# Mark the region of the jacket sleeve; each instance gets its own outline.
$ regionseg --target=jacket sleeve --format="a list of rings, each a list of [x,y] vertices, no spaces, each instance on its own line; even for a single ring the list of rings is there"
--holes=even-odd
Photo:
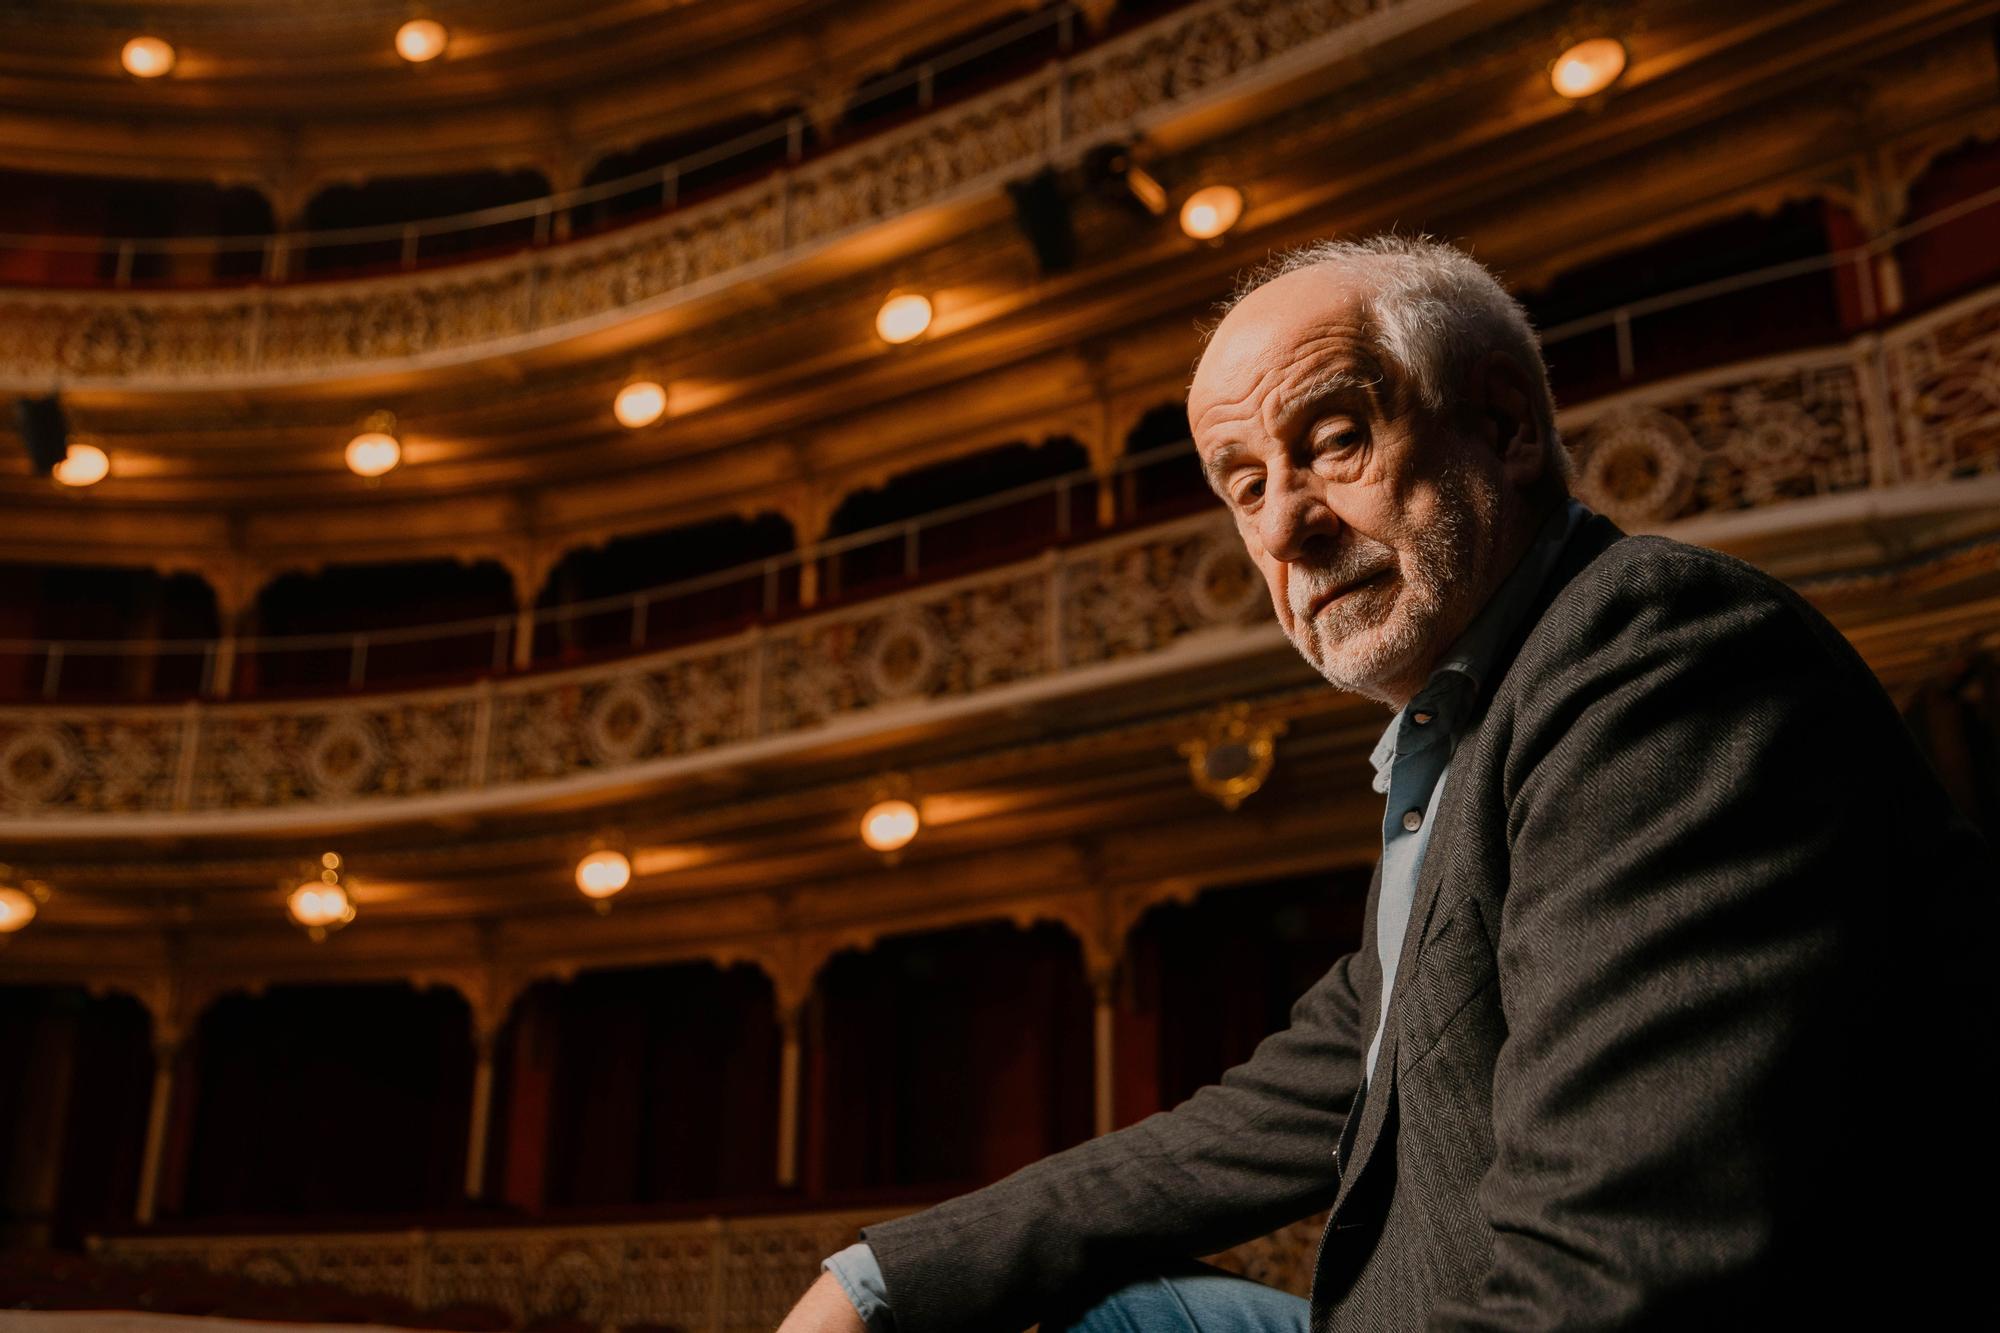
[[[1358,1084],[1362,1030],[1353,973],[1371,963],[1351,954],[1340,961],[1294,1005],[1287,1028],[1262,1042],[1249,1060],[1175,1108],[1037,1162],[996,1183],[910,1217],[868,1227],[863,1233],[886,1278],[889,1310],[899,1333],[930,1333],[934,1330],[1020,1330],[1055,1309],[1149,1264],[1222,1250],[1327,1206],[1338,1183],[1332,1154]]]
[[[1760,1302],[1805,1296],[1779,1292],[1781,1274],[1840,1271],[1840,1256],[1787,1249],[1866,1224],[1852,1192],[1856,1117],[1874,1103],[1899,1038],[1875,1017],[1921,979],[1904,966],[1862,964],[1884,927],[1949,932],[1951,911],[1968,903],[1966,874],[1940,872],[1911,907],[1886,905],[1887,890],[1942,865],[1920,846],[1884,850],[1899,830],[1930,846],[1953,844],[1952,822],[1881,690],[1833,629],[1783,588],[1726,558],[1681,548],[1657,559],[1628,561],[1568,623],[1571,640],[1536,654],[1540,679],[1519,711],[1502,786],[1509,820],[1510,874],[1496,934],[1505,1031],[1493,1080],[1494,1159],[1477,1192],[1492,1237],[1492,1264],[1470,1300],[1432,1311],[1432,1330],[1552,1330],[1761,1325]]]

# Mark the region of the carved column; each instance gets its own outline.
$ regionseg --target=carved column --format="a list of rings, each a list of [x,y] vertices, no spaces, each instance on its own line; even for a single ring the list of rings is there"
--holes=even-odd
[[[516,608],[512,636],[511,663],[515,670],[524,670],[532,663],[535,635],[535,603],[552,563],[552,553],[531,539],[503,551],[498,558],[511,577]],[[525,531],[532,516],[531,503],[526,497],[516,497],[516,525]]]
[[[777,1160],[777,1183],[784,1188],[794,1187],[798,1182],[798,1160],[802,1054],[801,1031],[801,1006],[793,1005],[784,1009],[779,1016],[782,1034]]]
[[[265,577],[241,559],[232,559],[228,564],[209,568],[203,571],[215,597],[219,632],[208,673],[207,690],[210,697],[223,700],[231,696],[235,680],[239,639],[245,630],[251,607]]]
[[[820,594],[818,561],[812,555],[813,548],[825,538],[833,512],[841,497],[830,493],[824,483],[809,479],[785,497],[781,511],[793,527],[795,545],[800,557],[800,605],[809,608],[816,605]],[[801,475],[811,476],[802,450],[793,449]]]
[[[496,1032],[483,1029],[475,1035],[476,1058],[471,1099],[470,1122],[466,1160],[465,1192],[469,1199],[483,1198],[493,1093],[493,1066]]]
[[[1115,1129],[1115,1087],[1114,1010],[1115,968],[1107,966],[1092,969],[1091,981],[1094,998],[1094,1133],[1101,1136]]]
[[[168,1122],[174,1095],[175,1073],[180,1051],[180,1042],[172,1037],[154,1042],[155,1066],[134,1218],[142,1225],[150,1224],[155,1218]]]

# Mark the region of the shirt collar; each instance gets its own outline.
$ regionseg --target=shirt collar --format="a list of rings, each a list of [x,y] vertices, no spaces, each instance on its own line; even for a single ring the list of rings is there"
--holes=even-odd
[[[1377,791],[1387,791],[1389,768],[1396,756],[1398,739],[1411,712],[1430,710],[1441,725],[1422,734],[1454,733],[1461,706],[1486,687],[1498,653],[1520,625],[1578,523],[1589,512],[1572,497],[1545,521],[1525,554],[1450,648],[1416,696],[1391,720],[1371,756]]]

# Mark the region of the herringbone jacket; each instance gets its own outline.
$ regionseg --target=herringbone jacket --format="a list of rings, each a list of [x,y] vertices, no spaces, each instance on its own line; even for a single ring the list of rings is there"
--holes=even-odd
[[[1380,988],[1371,891],[1362,945],[1331,968],[1250,1060],[1176,1108],[1039,1162],[992,1186],[863,1233],[882,1268],[898,1333],[1019,1329],[1171,1259],[1216,1251],[1332,1205],[1311,1300],[1314,1330],[1944,1327],[1993,1326],[1994,1159],[1996,873],[1990,852],[1945,796],[1882,689],[1837,631],[1789,588],[1735,559],[1589,518],[1578,526],[1454,757],[1420,877],[1374,1086],[1354,1105]]]

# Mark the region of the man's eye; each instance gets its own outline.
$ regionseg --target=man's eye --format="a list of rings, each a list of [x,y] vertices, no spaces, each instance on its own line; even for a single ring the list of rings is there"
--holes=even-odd
[[[1315,437],[1316,453],[1335,453],[1348,451],[1359,446],[1365,439],[1365,432],[1358,426],[1348,425],[1323,431]]]
[[[1260,478],[1251,478],[1242,483],[1235,489],[1234,496],[1235,503],[1242,505],[1249,503],[1261,497],[1264,491],[1264,481]]]

